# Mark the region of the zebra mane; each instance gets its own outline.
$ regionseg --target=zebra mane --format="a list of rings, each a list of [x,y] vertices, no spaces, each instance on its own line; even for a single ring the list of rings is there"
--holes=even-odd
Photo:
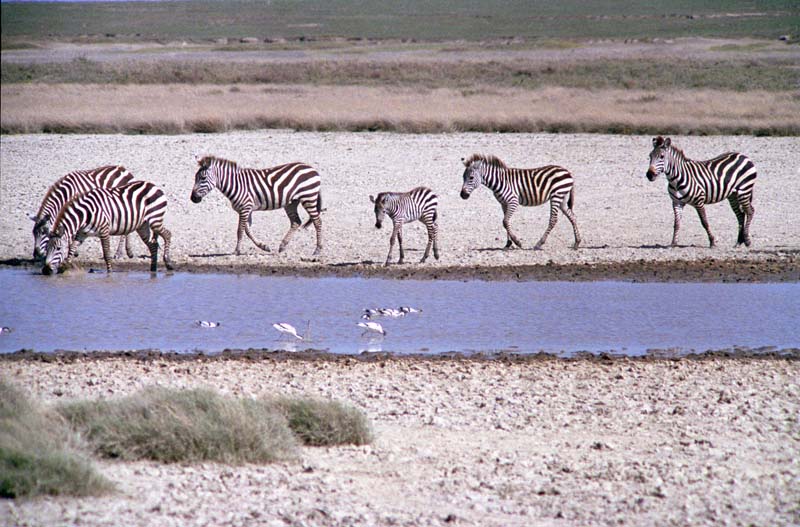
[[[233,170],[237,170],[238,166],[236,162],[221,158],[209,155],[204,157],[198,161],[198,164],[203,167],[209,167],[212,163],[233,169]]]
[[[504,162],[497,157],[493,155],[487,154],[473,154],[464,161],[464,165],[468,166],[476,161],[482,161],[486,163],[503,169],[508,168]]]

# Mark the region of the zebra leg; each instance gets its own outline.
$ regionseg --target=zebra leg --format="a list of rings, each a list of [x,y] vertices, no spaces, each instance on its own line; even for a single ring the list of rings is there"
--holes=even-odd
[[[744,210],[746,215],[744,225],[744,243],[748,248],[751,244],[751,240],[749,232],[750,225],[754,215],[754,208],[751,201],[748,195],[747,203],[742,203],[742,207]]]
[[[316,246],[312,256],[318,256],[322,251],[323,246],[322,243],[322,229],[320,212],[319,207],[319,198],[318,196],[315,202],[303,202],[303,206],[310,217],[309,220],[314,226],[316,234]],[[305,223],[304,228],[308,226],[308,222]]]
[[[125,252],[126,242],[126,238],[125,236],[121,236],[118,243],[117,248],[114,255],[114,259],[122,259],[123,253]]]
[[[403,264],[404,262],[403,236],[403,232],[402,230],[403,224],[398,222],[397,231],[397,237],[399,248],[399,257],[398,264]]]
[[[673,232],[673,237],[671,242],[671,246],[676,248],[678,234],[681,224],[681,220],[683,208],[684,204],[673,200],[674,223]]]
[[[149,225],[145,223],[136,230],[142,240],[149,249],[151,262],[150,269],[151,272],[157,272],[158,243],[155,229],[151,229]]]
[[[745,242],[744,231],[744,225],[745,215],[742,210],[742,208],[736,195],[732,193],[728,198],[731,207],[736,217],[738,222],[739,228],[736,246],[737,246]]]
[[[250,228],[250,221],[252,209],[248,208],[239,212],[240,215],[239,220],[239,225],[237,233],[237,245],[235,250],[235,254],[238,255],[241,253],[240,248],[242,233],[245,233],[248,237],[257,247],[266,252],[270,252],[270,251],[267,245],[256,240],[252,234]]]
[[[561,203],[556,201],[556,198],[550,200],[550,217],[549,221],[548,226],[543,234],[541,238],[534,247],[535,250],[539,250],[544,244],[550,233],[557,223],[558,215],[558,209],[561,205]]]
[[[435,231],[436,227],[435,223],[431,222],[424,223],[427,231],[428,239],[425,251],[420,263],[424,263],[429,256],[433,243],[435,239],[436,235]],[[438,250],[435,254],[436,259],[438,259]]]
[[[401,225],[399,222],[393,222],[393,229],[392,233],[390,237],[390,241],[389,250],[384,266],[390,266],[391,255],[394,247],[395,239],[398,238],[398,226]],[[402,263],[402,260],[397,263]]]
[[[171,232],[163,226],[159,226],[157,233],[164,241],[163,261],[167,270],[172,270],[175,268],[172,264],[170,256],[171,236]],[[154,227],[154,232],[156,232]],[[155,234],[154,237],[155,240]]]
[[[703,203],[701,203],[696,206],[696,209],[702,225],[706,231],[709,239],[710,248],[715,246],[715,239],[710,230],[710,227],[707,220],[706,213]]]
[[[573,249],[577,249],[580,245],[581,241],[581,237],[579,231],[576,218],[573,211],[568,205],[566,201],[562,201],[561,210],[571,223],[573,228],[575,240],[573,247]]]
[[[301,227],[302,223],[298,214],[298,202],[291,202],[285,206],[284,209],[290,221],[290,227],[280,244],[278,251],[280,254],[284,251],[294,233]]]
[[[109,229],[105,228],[99,232],[99,237],[100,237],[103,255],[107,270],[107,274],[112,272],[110,242],[110,238]]]
[[[517,206],[517,201],[515,200],[507,203],[501,203],[502,209],[504,214],[503,225],[507,233],[507,241],[505,249],[513,248],[513,244],[520,248],[522,247],[520,240],[512,232],[510,225],[511,218],[516,210]]]

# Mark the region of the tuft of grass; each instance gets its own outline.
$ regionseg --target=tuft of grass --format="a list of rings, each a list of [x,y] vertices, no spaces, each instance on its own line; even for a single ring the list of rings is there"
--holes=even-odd
[[[85,454],[83,445],[61,416],[55,412],[43,409],[28,398],[21,390],[0,378],[0,497],[5,498],[31,497],[41,495],[70,495],[81,496],[101,494],[111,489],[111,484],[94,470]]]
[[[237,464],[249,462],[262,463],[288,459],[296,456],[297,441],[287,425],[284,415],[273,407],[254,400],[231,398],[206,389],[179,390],[151,387],[129,396],[115,400],[101,401],[79,401],[58,406],[58,411],[78,430],[86,436],[95,453],[103,457],[130,460],[146,459],[164,462],[196,462],[211,461]]]
[[[361,445],[370,443],[373,437],[370,425],[363,414],[354,408],[335,401],[325,401],[307,398],[281,398],[267,400],[267,404],[273,405],[281,410],[285,416],[292,431],[307,446],[330,446],[350,444]]]

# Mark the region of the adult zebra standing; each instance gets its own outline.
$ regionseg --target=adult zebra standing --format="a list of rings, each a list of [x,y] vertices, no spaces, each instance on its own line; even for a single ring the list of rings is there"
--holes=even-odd
[[[743,243],[747,246],[751,245],[749,229],[754,213],[752,202],[753,189],[757,176],[757,172],[751,160],[743,154],[732,152],[726,153],[705,161],[695,161],[686,157],[683,152],[671,143],[671,139],[659,136],[653,139],[653,149],[650,154],[650,164],[646,174],[647,179],[652,182],[661,174],[665,174],[668,180],[668,191],[673,203],[674,219],[674,227],[671,245],[676,246],[683,208],[687,203],[696,209],[702,225],[707,233],[711,248],[715,245],[715,239],[710,230],[705,211],[705,205],[719,202],[727,198],[739,224],[737,246]]]
[[[384,215],[388,215],[393,223],[393,229],[390,239],[389,252],[384,265],[389,266],[394,244],[396,238],[399,244],[399,257],[398,264],[402,264],[404,259],[402,224],[419,220],[425,225],[428,236],[428,242],[423,256],[420,263],[424,263],[428,257],[432,246],[435,259],[439,260],[437,212],[438,199],[431,189],[424,187],[418,187],[404,193],[394,192],[382,192],[375,197],[370,195],[370,201],[374,203],[374,210],[376,218],[376,228],[381,228]]]
[[[44,259],[49,233],[55,220],[63,206],[72,198],[81,193],[97,188],[111,188],[127,184],[134,180],[133,176],[124,166],[113,166],[109,165],[89,170],[79,170],[71,172],[63,176],[50,186],[36,214],[28,217],[34,222],[33,231],[34,242],[33,259],[38,260]],[[120,258],[124,247],[129,258],[133,258],[133,253],[130,247],[126,242],[126,236],[120,239],[115,258]],[[71,250],[76,251],[74,245]]]
[[[172,269],[169,253],[171,238],[171,233],[162,225],[167,204],[163,191],[150,182],[136,181],[127,185],[110,189],[98,188],[76,196],[64,206],[56,219],[48,241],[43,274],[48,275],[57,272],[63,263],[69,259],[70,253],[69,246],[76,240],[80,241],[89,236],[100,236],[107,272],[111,273],[110,242],[110,235],[126,235],[136,231],[149,249],[151,257],[151,272],[157,271],[158,242],[157,236],[164,238],[164,251],[163,258],[167,269]]]
[[[191,202],[198,203],[215,187],[230,200],[232,208],[238,213],[236,255],[240,255],[240,244],[244,232],[258,248],[268,252],[269,247],[255,239],[250,230],[252,211],[284,209],[290,221],[290,228],[280,243],[279,252],[283,252],[296,230],[302,225],[298,212],[298,206],[302,205],[310,217],[303,227],[307,227],[313,223],[316,231],[316,246],[313,256],[319,255],[322,249],[322,240],[320,176],[314,168],[306,164],[297,162],[263,169],[240,168],[235,162],[212,156],[207,156],[198,160],[199,168],[195,176],[195,181],[191,196]]]
[[[495,197],[501,205],[503,213],[503,225],[507,233],[506,249],[512,248],[514,244],[521,248],[521,242],[511,230],[511,219],[518,206],[537,206],[550,201],[550,217],[548,227],[534,248],[540,249],[557,222],[559,208],[571,223],[574,231],[575,241],[573,247],[577,249],[581,243],[581,239],[576,219],[572,209],[574,201],[574,182],[572,174],[564,168],[552,165],[528,169],[507,167],[503,161],[492,155],[474,154],[468,158],[462,160],[466,168],[464,173],[461,194],[462,199],[468,199],[473,191],[482,184],[493,191]]]

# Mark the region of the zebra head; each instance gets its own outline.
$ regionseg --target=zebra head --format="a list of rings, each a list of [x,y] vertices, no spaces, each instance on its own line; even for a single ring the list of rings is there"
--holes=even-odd
[[[475,159],[471,158],[467,160],[461,158],[466,168],[463,175],[463,183],[460,195],[462,199],[467,200],[473,191],[481,185],[482,181],[483,171],[485,167],[484,161],[480,159]]]
[[[34,260],[40,261],[44,259],[46,252],[47,245],[49,237],[49,230],[51,226],[51,218],[47,215],[41,218],[31,215],[30,217],[34,223],[33,229],[34,245],[33,256]]]
[[[647,179],[652,182],[661,174],[668,173],[671,166],[671,139],[659,136],[653,139],[653,149],[650,154],[650,163],[646,175]]]
[[[382,227],[382,222],[385,216],[388,196],[388,193],[379,193],[377,197],[370,195],[369,197],[371,202],[374,203],[374,210],[376,218],[375,226],[379,229]]]
[[[50,232],[46,247],[45,263],[42,270],[43,275],[50,275],[57,272],[60,267],[67,257],[69,249],[69,245],[65,240],[63,232]]]
[[[203,198],[216,186],[217,180],[217,172],[219,168],[216,163],[212,162],[214,158],[208,157],[198,159],[199,168],[195,176],[195,181],[190,198],[193,203],[200,203]]]

